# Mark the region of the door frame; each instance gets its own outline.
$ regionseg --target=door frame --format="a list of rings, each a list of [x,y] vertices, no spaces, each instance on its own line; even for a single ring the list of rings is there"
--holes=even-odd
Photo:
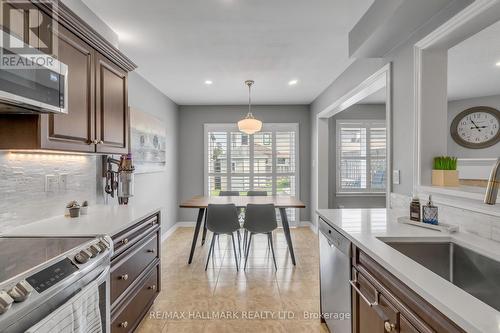
[[[329,172],[328,157],[329,132],[328,123],[328,119],[362,100],[377,91],[385,87],[386,89],[386,193],[386,207],[390,208],[390,194],[392,191],[392,99],[391,76],[392,67],[391,63],[388,63],[371,75],[357,86],[321,111],[315,117],[317,132],[315,139],[317,144],[315,153],[316,161],[316,166],[314,175],[317,186],[317,197],[315,210],[328,208],[328,203],[329,191],[328,182],[320,181],[322,179],[328,179]],[[313,219],[317,221],[317,217]]]

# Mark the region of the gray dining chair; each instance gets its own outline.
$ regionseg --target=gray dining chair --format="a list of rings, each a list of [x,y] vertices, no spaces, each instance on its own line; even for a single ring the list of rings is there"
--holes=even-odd
[[[219,196],[240,196],[240,192],[238,191],[220,191],[219,194]],[[244,217],[244,213],[242,207],[240,210],[239,208],[238,221],[239,221],[241,226],[240,229],[242,226],[243,219]],[[241,240],[239,231],[238,233],[238,242],[240,248],[240,246]],[[240,258],[241,256],[241,249],[240,251]]]
[[[254,191],[252,190],[247,192],[247,196],[266,196],[268,195],[267,191]]]
[[[275,208],[274,204],[248,204],[246,208],[244,227],[249,233],[248,243],[244,249],[245,251],[245,262],[244,269],[246,269],[250,247],[253,235],[258,234],[267,234],[269,247],[271,248],[275,269],[277,269],[272,237],[272,233],[278,226],[276,216]]]
[[[247,196],[266,196],[268,195],[267,191],[263,191],[251,190],[252,191],[247,191]],[[244,235],[243,244],[243,248],[246,249],[248,238],[248,232],[245,228]]]
[[[207,229],[207,214],[205,211],[205,215],[204,219],[202,237],[201,244],[204,245],[206,237]],[[219,194],[219,196],[239,196],[239,192],[237,191],[220,191]],[[238,243],[239,242],[242,240],[238,239]],[[240,237],[240,235],[238,232],[238,237]]]
[[[239,270],[238,257],[234,237],[235,232],[239,234],[240,225],[238,221],[238,212],[236,206],[233,204],[209,204],[207,210],[207,229],[213,233],[206,263],[205,270],[206,271],[209,263],[210,257],[213,256],[215,239],[219,237],[220,234],[225,234],[231,236],[235,261],[237,270]],[[237,247],[241,247],[239,243]]]

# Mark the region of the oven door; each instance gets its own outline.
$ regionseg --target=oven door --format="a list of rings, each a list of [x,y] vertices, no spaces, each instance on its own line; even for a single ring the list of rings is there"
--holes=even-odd
[[[109,265],[102,265],[86,274],[79,279],[74,281],[70,278],[65,281],[66,286],[62,289],[53,294],[49,294],[42,298],[40,302],[37,301],[36,304],[26,304],[27,308],[6,327],[0,322],[0,331],[3,333],[15,333],[24,332],[41,321],[80,292],[86,286],[95,280],[98,284],[99,294],[99,306],[101,318],[102,332],[110,333],[110,276],[109,272],[110,268]]]
[[[110,304],[110,269],[108,266],[97,279],[98,286],[99,290],[99,307],[101,316],[101,320],[103,332],[107,333],[111,333],[111,324],[110,315],[111,311]]]
[[[36,49],[27,47],[22,41],[0,29],[0,103],[5,105],[0,109],[1,113],[37,113],[41,112],[56,113],[68,113],[67,93],[68,89],[68,67],[51,55],[45,54]]]

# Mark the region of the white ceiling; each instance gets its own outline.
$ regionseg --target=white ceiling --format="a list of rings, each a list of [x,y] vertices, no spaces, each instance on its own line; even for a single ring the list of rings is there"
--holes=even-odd
[[[448,50],[448,100],[455,100],[476,97],[496,95],[500,95],[500,67],[495,65],[500,61],[500,21],[499,21]]]
[[[86,5],[120,35],[120,47],[139,67],[138,72],[178,104],[245,104],[247,99],[247,91],[243,81],[250,78],[256,81],[253,91],[253,100],[258,104],[308,104],[351,64],[352,60],[348,59],[348,32],[375,0],[196,0],[184,1],[162,0],[141,1],[133,0],[83,0]],[[297,78],[298,84],[289,87],[288,82]],[[204,80],[212,80],[214,85],[206,86]]]

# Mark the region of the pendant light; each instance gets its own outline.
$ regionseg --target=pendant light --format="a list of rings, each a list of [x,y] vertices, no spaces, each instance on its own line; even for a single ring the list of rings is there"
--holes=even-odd
[[[251,110],[251,88],[254,83],[254,81],[252,80],[248,80],[244,82],[248,86],[249,92],[248,112],[245,118],[239,121],[238,122],[238,127],[241,132],[245,133],[250,135],[260,131],[262,127],[262,122],[259,120],[254,118],[254,117]]]

